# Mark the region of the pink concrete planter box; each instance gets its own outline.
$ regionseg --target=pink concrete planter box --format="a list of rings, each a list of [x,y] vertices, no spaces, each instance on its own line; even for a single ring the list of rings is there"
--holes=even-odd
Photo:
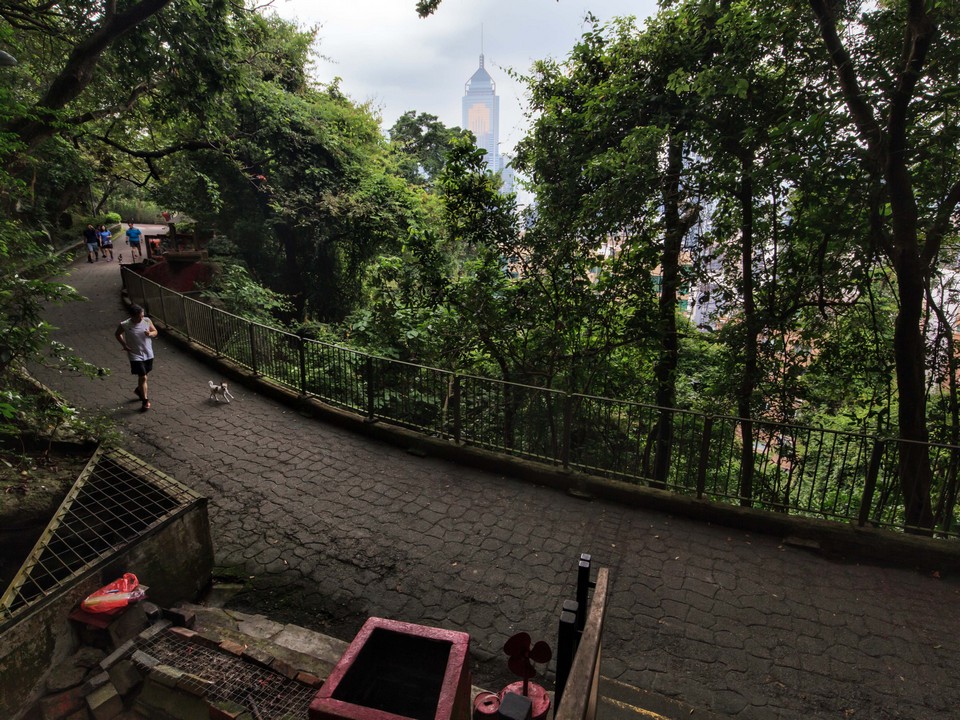
[[[369,618],[346,650],[310,705],[308,720],[469,720],[471,683],[468,660],[469,634],[379,618]]]

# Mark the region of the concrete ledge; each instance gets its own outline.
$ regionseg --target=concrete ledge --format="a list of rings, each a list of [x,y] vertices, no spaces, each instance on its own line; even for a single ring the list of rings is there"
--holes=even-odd
[[[960,571],[960,541],[914,536],[876,528],[861,528],[848,524],[801,517],[719,503],[605,478],[589,475],[423,435],[385,422],[370,422],[361,416],[338,409],[267,380],[187,339],[178,331],[156,321],[169,338],[226,377],[256,392],[295,408],[303,413],[363,436],[426,456],[439,458],[583,496],[673,514],[742,530],[802,540],[807,547],[818,550],[832,559],[908,568],[943,573]]]
[[[283,675],[286,669],[295,678],[299,672],[315,678],[326,678],[349,643],[295,626],[273,622],[261,616],[188,603],[184,603],[180,606],[196,613],[198,631],[193,641],[209,645],[214,639],[219,641],[219,647],[223,649],[225,643],[239,656],[273,669]]]

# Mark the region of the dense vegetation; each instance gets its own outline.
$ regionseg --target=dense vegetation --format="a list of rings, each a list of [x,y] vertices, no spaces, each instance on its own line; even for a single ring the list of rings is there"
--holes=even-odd
[[[740,437],[756,437],[754,422],[800,423],[900,437],[899,474],[908,525],[932,526],[931,490],[956,481],[933,475],[925,442],[957,443],[960,431],[954,338],[960,168],[960,6],[936,0],[893,2],[669,0],[642,28],[630,18],[592,27],[565,59],[539,62],[527,74],[531,125],[516,160],[538,202],[523,214],[484,167],[468,136],[425,113],[407,112],[384,137],[375,113],[309,73],[314,34],[239,3],[162,0],[42,3],[0,0],[0,46],[19,62],[0,69],[3,233],[0,237],[0,371],[47,346],[39,304],[67,289],[48,283],[54,248],[75,231],[75,225],[131,199],[147,199],[215,229],[225,265],[218,292],[279,325],[395,358],[567,392],[623,398],[659,406],[650,476],[661,485],[667,475],[676,408],[737,415]],[[746,503],[755,493],[754,444],[740,442],[739,493]],[[677,309],[690,302],[713,311],[694,322]],[[433,0],[417,5],[426,14],[440,3]]]

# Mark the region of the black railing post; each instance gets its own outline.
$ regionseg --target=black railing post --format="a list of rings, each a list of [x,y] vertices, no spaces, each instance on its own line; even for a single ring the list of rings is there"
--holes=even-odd
[[[302,395],[307,395],[307,387],[306,355],[305,349],[307,340],[302,335],[298,335],[298,357],[299,365],[300,391]]]
[[[164,299],[163,287],[158,287],[160,304],[161,318],[165,324],[169,328],[170,324],[168,321]]]
[[[705,492],[707,470],[709,463],[709,453],[712,436],[712,429],[714,421],[713,416],[706,416],[704,422],[703,433],[700,446],[700,453],[696,484],[697,499],[702,499]]]
[[[184,319],[184,329],[186,336],[188,342],[192,341],[192,331],[188,309],[189,305],[185,295],[180,294],[182,315]]]
[[[258,362],[256,350],[255,333],[254,323],[247,322],[249,336],[251,359],[251,368],[254,376],[260,375],[258,367]]]
[[[209,307],[210,310],[211,322],[213,333],[214,350],[217,357],[222,356],[221,347],[221,342],[219,336],[217,321],[216,310],[211,304]]]
[[[375,418],[375,390],[373,357],[368,355],[365,361],[365,368],[367,391],[367,420],[372,422]]]
[[[588,592],[590,585],[590,578],[592,555],[582,552],[578,566],[577,594],[576,597],[578,606],[581,610],[577,614],[577,628],[578,632],[582,632],[585,625]]]
[[[145,314],[149,316],[152,314],[150,304],[146,294],[143,276],[139,276],[140,292],[140,297],[137,302],[144,308]]]
[[[754,492],[753,488],[756,462],[756,441],[754,435],[754,423],[753,418],[739,418],[741,438],[739,496],[741,507],[752,507]]]
[[[877,438],[874,442],[861,502],[858,519],[858,526],[863,527],[868,520],[874,496],[884,449],[884,439]]]
[[[564,405],[561,456],[562,466],[564,470],[569,470],[570,461],[572,429],[573,399],[572,394],[568,392],[565,396]]]
[[[460,444],[462,440],[461,394],[461,380],[459,375],[455,373],[453,376],[453,384],[451,400],[453,419],[453,439],[456,444]]]
[[[567,608],[571,606],[577,608],[577,603],[573,601],[566,601],[563,606],[563,610],[560,615],[558,631],[554,707],[559,707],[576,651],[578,635],[577,626],[578,611],[572,611]]]

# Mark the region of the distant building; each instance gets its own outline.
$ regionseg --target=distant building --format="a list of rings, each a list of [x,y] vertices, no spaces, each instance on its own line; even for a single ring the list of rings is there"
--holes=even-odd
[[[496,84],[484,67],[484,56],[481,52],[478,68],[466,83],[464,96],[462,102],[462,126],[471,131],[476,139],[477,146],[485,151],[484,159],[489,169],[501,176],[503,183],[503,193],[513,192],[514,178],[513,168],[509,166],[509,158],[500,154],[499,145],[499,98],[496,94]]]

